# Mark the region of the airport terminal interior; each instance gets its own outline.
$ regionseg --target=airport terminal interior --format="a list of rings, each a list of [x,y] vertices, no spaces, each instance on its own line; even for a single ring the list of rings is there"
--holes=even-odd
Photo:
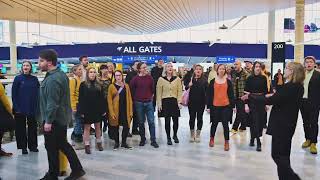
[[[320,180],[319,115],[320,104],[320,0],[142,0],[136,1],[116,0],[0,0],[0,180],[53,180],[57,179],[76,180],[203,180],[211,179],[224,180]]]

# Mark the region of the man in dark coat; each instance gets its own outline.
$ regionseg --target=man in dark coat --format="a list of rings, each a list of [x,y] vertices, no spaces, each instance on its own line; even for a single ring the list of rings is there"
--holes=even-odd
[[[157,66],[153,67],[151,71],[151,76],[153,77],[154,83],[154,89],[156,89],[157,84],[158,80],[162,75],[163,71],[163,67],[164,61],[161,59],[160,59],[157,64]],[[156,93],[154,93],[153,102],[154,110],[156,106]],[[156,92],[155,90],[154,92]]]

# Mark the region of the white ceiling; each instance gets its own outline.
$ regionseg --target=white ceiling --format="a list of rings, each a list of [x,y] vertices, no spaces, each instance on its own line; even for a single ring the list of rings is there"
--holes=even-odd
[[[122,34],[150,34],[180,29],[219,21],[266,12],[275,9],[280,9],[295,6],[295,0],[0,0],[0,19],[43,23],[92,29]],[[311,3],[315,0],[306,0],[306,3]]]

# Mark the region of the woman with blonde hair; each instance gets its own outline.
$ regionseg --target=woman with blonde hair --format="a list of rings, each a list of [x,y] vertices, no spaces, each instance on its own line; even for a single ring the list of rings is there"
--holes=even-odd
[[[277,165],[278,175],[280,180],[300,180],[299,176],[295,173],[291,167],[290,158],[292,138],[294,134],[297,123],[299,108],[301,104],[304,91],[303,82],[305,78],[304,67],[299,63],[295,62],[291,62],[286,65],[284,76],[286,82],[282,88],[275,92],[275,94],[268,94],[264,96],[260,96],[249,94],[242,97],[243,100],[250,99],[257,101],[263,102],[269,105],[273,105],[270,116],[268,128],[266,133],[272,136],[272,157],[274,161]]]
[[[103,94],[103,89],[100,82],[97,78],[97,73],[95,67],[89,67],[87,70],[87,77],[86,81],[82,82],[80,86],[79,95],[79,111],[83,119],[84,127],[83,142],[84,140],[86,154],[91,154],[90,145],[90,132],[91,124],[94,124],[96,133],[96,147],[99,151],[103,151],[101,135],[101,122],[106,114],[106,101]]]
[[[179,143],[179,140],[177,136],[178,128],[178,122],[180,115],[181,102],[182,94],[182,83],[180,78],[174,75],[173,67],[172,63],[169,63],[165,65],[163,72],[162,77],[159,78],[156,88],[157,95],[156,100],[157,105],[159,114],[158,117],[165,117],[165,128],[167,136],[167,143],[168,145],[172,145],[171,134],[170,135],[171,123],[171,118],[173,122],[173,138],[175,143]]]
[[[110,129],[112,132],[115,143],[114,150],[117,150],[119,147],[119,126],[123,126],[122,135],[122,140],[121,147],[127,149],[131,149],[133,148],[129,146],[126,141],[128,136],[130,126],[133,114],[133,106],[130,89],[129,85],[124,82],[123,74],[120,70],[116,70],[114,74],[115,76],[115,82],[109,86],[107,99],[109,112],[109,117]]]

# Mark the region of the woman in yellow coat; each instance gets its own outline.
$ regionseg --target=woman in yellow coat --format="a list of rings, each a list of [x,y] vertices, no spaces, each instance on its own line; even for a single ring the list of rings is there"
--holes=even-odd
[[[129,85],[124,82],[123,74],[120,70],[116,70],[114,74],[115,78],[115,82],[109,86],[108,91],[107,102],[108,100],[109,118],[109,122],[111,133],[115,142],[114,150],[117,150],[119,147],[119,126],[123,126],[122,135],[122,140],[121,147],[127,149],[132,149],[132,147],[128,146],[127,142],[126,141],[128,135],[132,117],[133,116],[131,92],[130,91]]]
[[[12,116],[10,117],[8,117],[8,119],[12,119],[13,122],[12,112],[12,108],[10,103],[5,93],[5,91],[4,87],[0,81],[0,102],[2,107],[0,111],[0,116],[3,118],[4,115],[8,116]],[[3,126],[1,127],[0,128],[0,157],[3,156],[12,156],[12,153],[5,152],[2,148],[1,146],[2,142],[2,139],[5,131],[9,130],[11,129],[6,129],[8,128]],[[9,125],[12,126],[14,125]],[[12,128],[14,128],[13,126]],[[5,114],[2,114],[3,113]]]

